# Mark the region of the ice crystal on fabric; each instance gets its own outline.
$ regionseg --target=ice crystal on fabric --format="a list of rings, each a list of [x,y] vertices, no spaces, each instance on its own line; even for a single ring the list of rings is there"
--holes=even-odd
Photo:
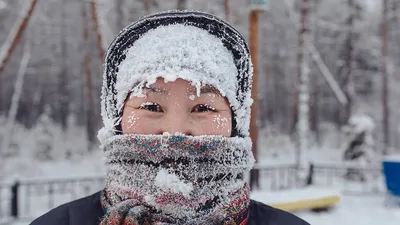
[[[200,221],[206,217],[212,217],[214,213],[226,213],[225,209],[239,199],[244,198],[248,200],[248,187],[242,176],[252,168],[254,160],[251,150],[251,140],[247,138],[214,136],[191,136],[163,134],[165,135],[118,135],[107,140],[104,144],[104,150],[108,169],[107,176],[107,189],[113,206],[130,199],[136,199],[138,205],[144,205],[154,209],[164,215],[169,215],[176,219],[187,221],[193,219]],[[210,201],[215,205],[204,212],[198,208]]]

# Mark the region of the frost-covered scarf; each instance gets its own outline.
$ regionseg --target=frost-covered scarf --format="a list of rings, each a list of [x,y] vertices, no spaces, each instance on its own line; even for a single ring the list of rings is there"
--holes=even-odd
[[[246,224],[248,214],[249,198],[249,188],[243,177],[252,167],[254,160],[251,150],[251,142],[249,138],[211,136],[149,135],[117,135],[106,141],[103,146],[106,157],[106,163],[108,167],[106,189],[102,193],[101,202],[106,214],[102,221],[102,225],[119,224],[236,224]]]

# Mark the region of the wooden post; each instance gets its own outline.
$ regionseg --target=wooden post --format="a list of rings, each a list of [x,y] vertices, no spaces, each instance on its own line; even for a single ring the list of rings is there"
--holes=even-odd
[[[99,24],[97,12],[97,9],[95,0],[92,0],[90,3],[90,9],[91,13],[92,21],[94,25],[94,29],[96,34],[98,47],[99,55],[100,62],[103,62],[105,55],[105,51],[103,47],[103,40],[100,29]]]
[[[389,80],[387,67],[388,49],[388,0],[383,0],[383,4],[382,23],[381,27],[382,37],[382,63],[381,67],[382,73],[382,97],[383,115],[382,113],[383,119],[383,133],[384,143],[383,154],[388,154],[388,149],[390,142],[390,134],[389,119],[390,115],[389,104],[389,97],[388,84]]]
[[[17,181],[13,186],[12,184],[11,191],[11,200],[10,204],[11,208],[11,216],[16,219],[17,218],[19,217],[19,204],[18,206],[19,198],[19,193],[20,183]]]
[[[94,106],[93,93],[92,81],[91,72],[91,59],[89,50],[90,49],[86,47],[89,45],[89,30],[87,21],[88,21],[86,10],[86,5],[82,2],[82,11],[83,31],[83,40],[85,48],[84,51],[83,70],[85,84],[84,85],[84,93],[86,97],[84,102],[86,118],[86,133],[88,138],[89,144],[89,149],[91,149],[92,145],[95,143],[96,135],[95,135],[93,110]]]
[[[308,186],[313,185],[314,181],[314,175],[315,173],[314,164],[311,163],[309,166],[308,177],[307,175],[306,184]]]
[[[252,97],[254,101],[251,110],[250,135],[253,143],[252,148],[253,153],[256,161],[258,157],[258,122],[258,68],[259,70],[258,63],[258,42],[259,32],[258,15],[260,12],[260,10],[254,9],[250,11],[249,24],[250,29],[249,33],[250,47],[250,51],[252,59],[253,65],[253,76],[252,93]],[[252,188],[259,188],[259,170],[252,170],[250,178],[250,184]]]

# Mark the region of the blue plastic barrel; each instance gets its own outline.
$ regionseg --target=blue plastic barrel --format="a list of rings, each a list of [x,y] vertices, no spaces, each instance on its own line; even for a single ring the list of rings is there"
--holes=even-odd
[[[393,195],[397,197],[400,197],[400,157],[389,157],[383,161],[383,171],[385,176],[386,184],[389,194]]]

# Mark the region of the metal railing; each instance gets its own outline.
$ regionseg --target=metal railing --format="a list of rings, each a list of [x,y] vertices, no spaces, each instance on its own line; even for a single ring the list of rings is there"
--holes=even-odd
[[[17,181],[12,184],[0,184],[0,189],[5,193],[0,200],[1,205],[0,210],[0,218],[5,218],[9,217],[21,219],[36,217],[57,206],[70,201],[83,197],[101,190],[104,186],[104,177],[99,176],[97,177],[71,178],[67,179],[53,179],[31,180],[25,180]]]
[[[342,194],[347,195],[371,195],[384,194],[386,193],[386,189],[383,172],[381,168],[375,167],[364,167],[352,165],[335,165],[311,164],[308,174],[311,174],[312,180],[312,184],[319,186],[333,188],[340,190]]]
[[[11,217],[11,189],[12,185],[7,183],[3,183],[5,184],[0,184],[0,218],[6,218]],[[0,225],[2,221],[3,222],[2,220],[0,223]]]
[[[289,189],[295,188],[299,186],[296,175],[297,173],[297,169],[295,165],[288,164],[288,165],[271,166],[257,165],[252,170],[257,170],[260,178],[259,185],[259,189],[263,190],[274,191]]]

